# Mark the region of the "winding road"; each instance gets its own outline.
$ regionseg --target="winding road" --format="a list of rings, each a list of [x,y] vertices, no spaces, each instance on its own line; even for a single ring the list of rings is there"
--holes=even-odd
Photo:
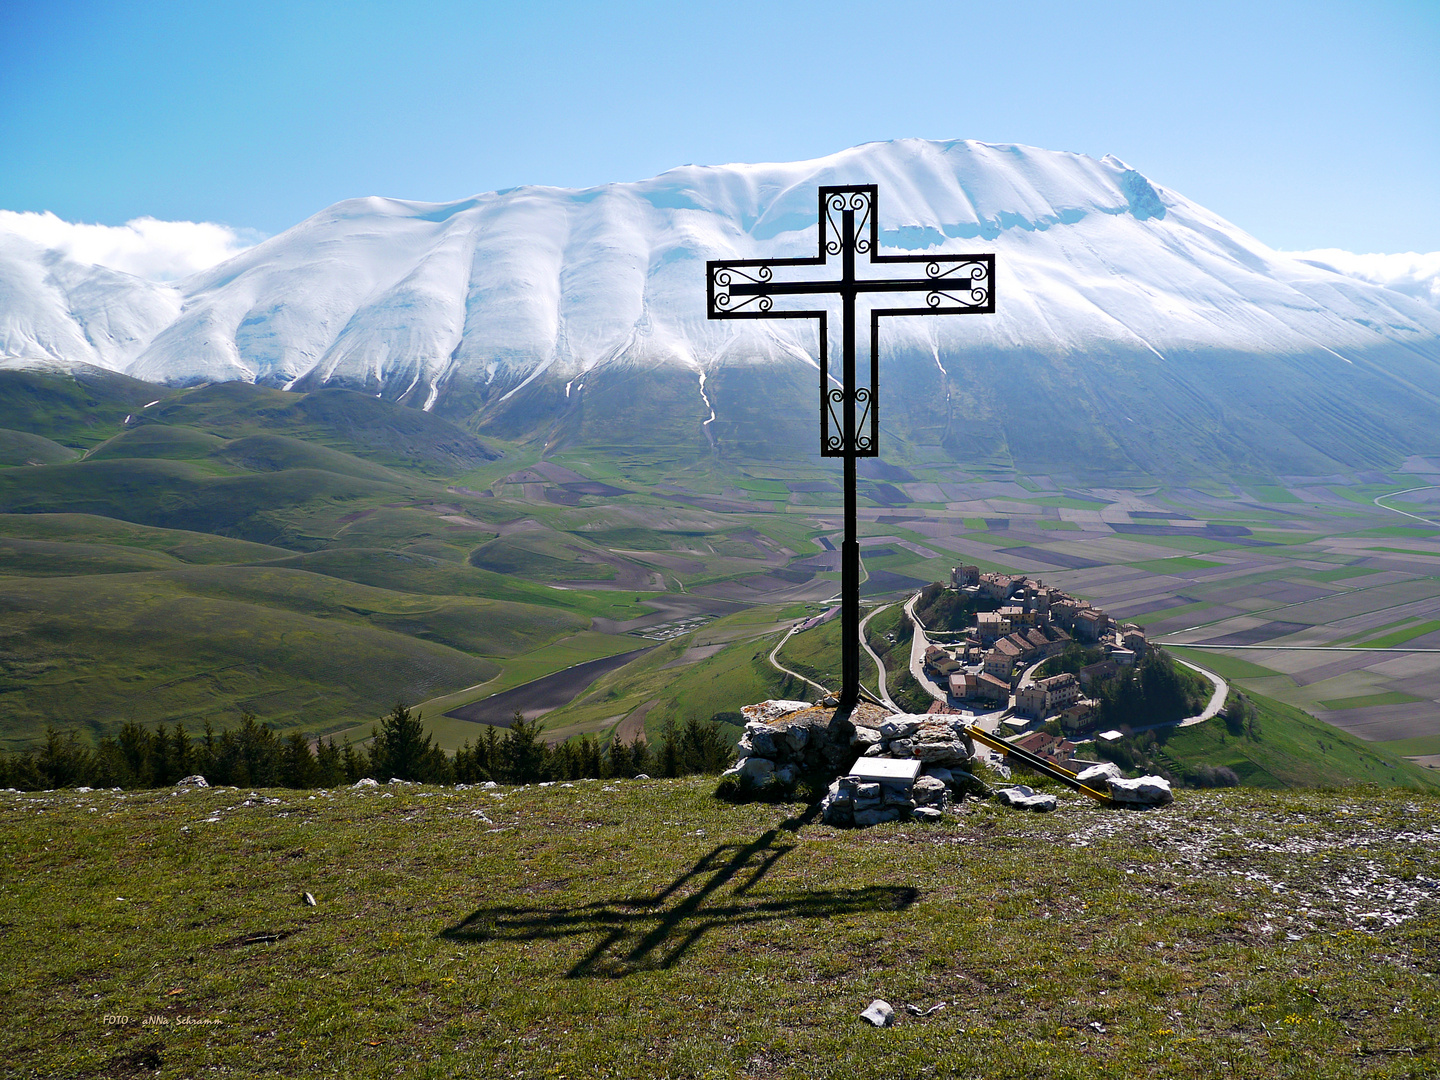
[[[866,629],[872,618],[894,605],[885,604],[870,611],[861,622],[859,627],[860,635],[860,642],[866,653],[870,656],[876,667],[878,696],[886,707],[897,713],[904,712],[892,700],[888,694],[886,669],[881,659],[869,646],[866,636]]]
[[[816,688],[824,696],[829,695],[830,691],[826,688],[799,673],[785,667],[778,661],[778,653],[787,641],[798,632],[799,624],[795,624],[784,634],[768,656],[768,660],[771,665],[782,673],[792,676]]]

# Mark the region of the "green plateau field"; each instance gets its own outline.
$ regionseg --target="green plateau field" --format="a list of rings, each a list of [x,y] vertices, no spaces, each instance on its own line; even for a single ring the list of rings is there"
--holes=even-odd
[[[437,742],[451,751],[482,736],[484,725],[445,714],[592,660],[636,652],[633,662],[574,688],[572,699],[544,714],[547,737],[656,733],[666,721],[715,720],[734,738],[739,707],[767,696],[811,697],[816,689],[777,670],[767,658],[791,623],[825,610],[838,588],[839,488],[835,466],[777,435],[773,462],[655,433],[652,443],[624,444],[622,415],[587,419],[584,440],[523,441],[341,389],[298,394],[235,383],[171,389],[95,372],[72,377],[0,371],[0,751],[35,747],[49,725],[95,742],[129,722],[229,729],[247,712],[278,729],[361,740],[397,699],[419,707]],[[1411,477],[1364,474],[1347,483],[1257,476],[1097,490],[998,464],[961,469],[901,440],[894,459],[865,464],[859,500],[868,603],[892,603],[961,562],[1041,576],[1174,644],[1211,643],[1182,654],[1232,679],[1263,711],[1261,742],[1185,728],[1156,749],[1158,763],[1225,765],[1250,784],[1428,784],[1427,755],[1440,752],[1440,664],[1424,651],[1440,647],[1440,534],[1372,500],[1415,485]],[[778,662],[827,687],[837,682],[839,623],[831,623],[786,641]],[[904,669],[905,647],[885,644],[900,629],[898,608],[874,624],[890,667]],[[900,670],[890,670],[891,693],[922,709],[925,694]],[[1268,642],[1354,649],[1352,653],[1283,654],[1261,648]]]
[[[803,804],[729,804],[712,797],[713,778],[458,790],[395,785],[376,790],[1,793],[0,990],[6,1003],[0,1050],[11,1076],[444,1077],[448,1076],[789,1078],[918,1077],[1418,1078],[1436,1075],[1440,997],[1440,803],[1436,796],[1379,789],[1181,792],[1172,806],[1148,812],[1108,810],[1066,791],[1056,812],[1039,816],[968,799],[931,826],[909,823],[836,831]],[[894,1026],[874,1029],[858,1015],[876,997],[894,1006]]]

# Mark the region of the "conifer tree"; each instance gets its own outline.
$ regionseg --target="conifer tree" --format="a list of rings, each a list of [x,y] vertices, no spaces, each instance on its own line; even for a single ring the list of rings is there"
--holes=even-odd
[[[376,780],[387,781],[392,778],[415,781],[423,780],[425,766],[431,763],[431,736],[426,733],[419,712],[412,714],[408,707],[397,701],[390,714],[383,718],[379,730],[372,728],[373,738],[371,755]]]
[[[611,777],[628,778],[634,774],[630,746],[625,743],[617,731],[612,737],[609,747],[605,775]]]
[[[191,775],[195,764],[195,756],[193,743],[182,722],[177,721],[171,739],[170,761],[174,770],[177,774],[176,779]]]
[[[292,732],[286,738],[282,755],[281,774],[280,778],[283,785],[290,788],[310,788],[318,786],[320,774],[318,766],[306,739],[300,732]]]
[[[548,756],[547,748],[539,735],[539,720],[528,720],[517,710],[501,746],[502,770],[505,780],[511,783],[530,783],[543,778]]]
[[[369,775],[371,771],[369,757],[363,748],[358,749],[353,746],[347,736],[341,754],[342,766],[346,782],[352,784]]]
[[[675,777],[681,774],[683,763],[683,752],[681,744],[681,734],[673,718],[667,716],[662,725],[660,750],[656,760],[657,771],[663,777]]]
[[[334,787],[344,782],[345,778],[344,765],[340,751],[333,743],[333,737],[316,741],[316,766],[319,784],[325,787]]]

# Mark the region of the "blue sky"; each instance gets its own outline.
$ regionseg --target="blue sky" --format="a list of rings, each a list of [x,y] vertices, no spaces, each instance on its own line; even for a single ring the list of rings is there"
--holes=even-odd
[[[1340,247],[1356,251],[1440,251],[1440,3],[1435,0],[1175,0],[931,2],[483,3],[101,3],[88,0],[7,0],[0,22],[0,209],[53,212],[66,220],[118,224],[139,216],[217,222],[273,234],[342,198],[372,194],[440,201],[527,183],[579,186],[644,178],[678,164],[807,159],[866,141],[911,136],[1022,143],[1101,156],[1109,152],[1281,249]]]

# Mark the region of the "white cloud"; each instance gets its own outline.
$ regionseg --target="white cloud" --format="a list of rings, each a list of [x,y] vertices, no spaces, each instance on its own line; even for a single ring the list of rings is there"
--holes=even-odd
[[[263,238],[260,234],[210,222],[163,221],[150,217],[137,218],[119,226],[66,222],[49,211],[41,213],[0,210],[0,232],[18,235],[49,250],[57,251],[77,262],[102,266],[158,282],[177,280],[214,265],[252,246]]]
[[[1440,309],[1440,252],[1388,254],[1358,254],[1338,249],[1319,249],[1310,251],[1284,253],[1294,258],[1404,293]]]

